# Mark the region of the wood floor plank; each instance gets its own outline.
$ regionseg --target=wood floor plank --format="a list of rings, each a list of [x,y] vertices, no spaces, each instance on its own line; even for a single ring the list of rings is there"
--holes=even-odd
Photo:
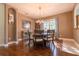
[[[27,48],[26,46],[22,46],[22,44],[20,47],[20,43],[17,45],[14,44],[10,46],[7,48],[0,48],[0,55],[3,56],[53,56],[51,55],[52,53],[50,48],[45,48],[39,47],[41,48],[37,48],[31,47],[33,48]],[[75,54],[65,53],[67,52],[60,51],[60,54],[57,56],[77,56]]]

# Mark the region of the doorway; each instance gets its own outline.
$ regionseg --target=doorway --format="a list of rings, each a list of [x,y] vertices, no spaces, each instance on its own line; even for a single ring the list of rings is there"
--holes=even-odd
[[[12,41],[16,41],[16,11],[12,8],[11,7],[8,11],[8,41],[11,42]]]

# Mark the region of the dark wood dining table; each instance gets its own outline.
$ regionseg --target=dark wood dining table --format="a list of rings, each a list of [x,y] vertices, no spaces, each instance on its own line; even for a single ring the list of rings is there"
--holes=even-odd
[[[34,40],[40,39],[38,40],[43,39],[42,43],[43,42],[44,43],[44,47],[46,47],[46,42],[48,34],[47,33],[43,33],[39,34],[35,33],[34,36],[33,34]]]
[[[45,33],[39,34],[36,33],[32,36],[34,37],[38,37],[38,36],[42,38],[48,37],[46,36],[49,34]]]

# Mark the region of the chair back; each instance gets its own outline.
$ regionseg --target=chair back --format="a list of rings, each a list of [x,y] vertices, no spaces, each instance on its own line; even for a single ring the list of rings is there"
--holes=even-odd
[[[54,39],[55,31],[53,30],[47,30],[47,39],[50,38]]]
[[[34,30],[34,35],[33,36],[35,40],[38,39],[43,39],[43,37],[44,37],[42,33],[44,33],[44,30]]]
[[[44,30],[34,30],[35,35],[36,34],[40,34],[44,33]]]
[[[24,32],[26,31],[22,31],[22,39],[26,40],[24,39],[30,39],[30,34],[31,36],[30,32],[26,32],[28,31]]]
[[[48,33],[52,34],[55,33],[55,30],[47,30],[47,34]]]

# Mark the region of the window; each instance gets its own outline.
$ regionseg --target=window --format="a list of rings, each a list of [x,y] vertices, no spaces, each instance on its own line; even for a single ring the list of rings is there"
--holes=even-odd
[[[44,27],[44,31],[45,30],[49,29],[49,22],[47,21],[45,21],[43,27]]]
[[[56,20],[55,19],[51,19],[49,20],[45,20],[43,24],[43,29],[46,30],[55,30],[56,28]]]

